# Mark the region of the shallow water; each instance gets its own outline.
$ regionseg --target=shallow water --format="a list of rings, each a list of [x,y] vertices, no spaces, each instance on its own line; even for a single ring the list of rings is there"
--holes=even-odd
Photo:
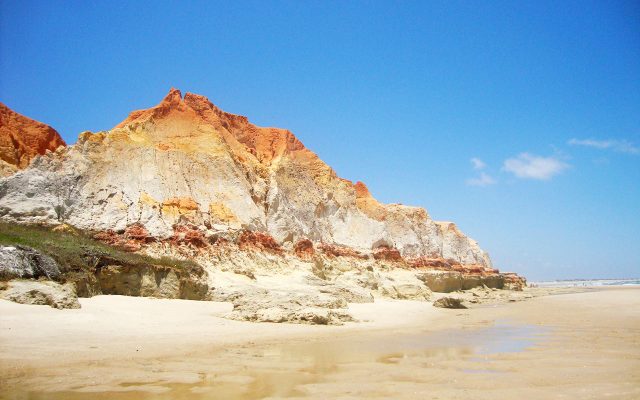
[[[547,331],[539,326],[513,324],[507,321],[500,321],[482,328],[395,334],[367,334],[361,337],[356,335],[328,340],[257,346],[249,345],[203,354],[154,360],[133,360],[117,365],[76,366],[54,375],[50,372],[40,376],[26,376],[21,384],[15,380],[2,397],[18,399],[237,399],[327,397],[334,393],[352,393],[354,397],[379,393],[383,397],[393,396],[393,391],[410,385],[417,386],[442,382],[469,374],[486,374],[491,377],[504,372],[492,367],[492,359],[496,356],[524,351],[545,339]],[[38,391],[25,391],[27,387],[38,388]]]

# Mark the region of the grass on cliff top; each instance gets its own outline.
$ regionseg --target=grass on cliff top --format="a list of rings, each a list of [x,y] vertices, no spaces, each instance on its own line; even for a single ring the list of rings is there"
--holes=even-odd
[[[54,258],[59,265],[61,272],[93,270],[99,260],[106,260],[113,265],[140,266],[156,265],[182,270],[192,273],[200,274],[203,269],[200,265],[190,260],[183,260],[166,257],[156,258],[140,254],[127,252],[115,247],[107,245],[92,238],[87,234],[80,231],[75,233],[67,232],[57,232],[47,227],[34,225],[24,225],[0,223],[0,245],[21,245],[31,247]]]

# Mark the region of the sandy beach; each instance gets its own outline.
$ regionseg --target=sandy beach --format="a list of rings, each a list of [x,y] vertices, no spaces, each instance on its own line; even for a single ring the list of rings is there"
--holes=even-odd
[[[640,0],[563,2],[513,1],[20,1],[0,0],[0,400],[640,400],[640,76]]]
[[[57,310],[44,306],[26,306],[0,300],[0,355],[1,397],[15,399],[60,399],[107,398],[111,399],[228,398],[395,398],[486,399],[535,398],[639,398],[640,388],[640,288],[594,288],[578,293],[541,296],[526,301],[461,310],[438,309],[425,302],[387,301],[349,306],[361,322],[335,326],[252,323],[227,320],[218,316],[230,310],[230,304],[222,303],[110,296],[82,299],[81,310]]]

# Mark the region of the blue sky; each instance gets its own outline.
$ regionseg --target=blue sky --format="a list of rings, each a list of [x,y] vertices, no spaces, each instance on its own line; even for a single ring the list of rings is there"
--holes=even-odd
[[[4,1],[0,3],[0,100],[18,112],[52,125],[72,144],[82,130],[109,130],[133,110],[157,104],[171,86],[203,95],[227,111],[248,116],[255,124],[288,128],[346,179],[365,181],[374,195],[382,201],[424,206],[435,219],[452,220],[489,251],[498,268],[522,272],[531,279],[640,276],[640,3],[615,1],[455,2],[406,1],[328,2],[305,1],[207,2]]]

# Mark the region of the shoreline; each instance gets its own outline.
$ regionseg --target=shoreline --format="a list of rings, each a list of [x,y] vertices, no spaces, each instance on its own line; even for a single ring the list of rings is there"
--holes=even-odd
[[[56,310],[43,306],[28,306],[0,301],[0,380],[9,392],[0,391],[0,398],[8,393],[24,395],[24,387],[51,399],[57,393],[66,398],[75,393],[118,393],[125,400],[141,393],[190,393],[212,387],[201,375],[222,368],[211,360],[225,360],[225,368],[215,374],[253,382],[259,378],[260,372],[274,367],[258,363],[254,374],[241,373],[242,367],[268,358],[271,353],[285,354],[293,345],[305,350],[294,350],[293,360],[279,360],[272,364],[292,369],[288,380],[297,385],[312,385],[295,378],[298,364],[328,357],[326,349],[345,344],[345,349],[361,349],[344,360],[341,354],[333,354],[335,365],[364,363],[370,368],[388,365],[375,360],[391,357],[406,345],[408,354],[420,347],[444,340],[447,350],[457,354],[450,360],[436,360],[457,370],[466,368],[473,372],[464,374],[465,382],[480,384],[478,378],[495,374],[467,359],[474,353],[469,344],[479,339],[509,342],[517,339],[505,337],[504,341],[489,337],[522,328],[534,335],[536,325],[545,329],[533,346],[519,351],[489,355],[503,363],[519,357],[529,358],[546,346],[555,363],[564,361],[555,357],[566,345],[558,347],[561,342],[591,342],[604,334],[603,350],[618,352],[620,346],[627,347],[628,355],[618,367],[607,369],[607,377],[615,372],[622,376],[640,377],[640,342],[627,334],[640,332],[640,310],[640,289],[636,287],[594,287],[587,290],[548,291],[548,295],[533,298],[521,302],[479,306],[464,310],[436,309],[429,303],[416,301],[378,300],[374,303],[349,305],[357,319],[372,321],[335,326],[300,325],[233,321],[215,317],[231,308],[229,304],[221,303],[104,296],[81,300],[83,308],[78,310]],[[229,398],[261,398],[237,392],[243,385],[228,384]],[[329,385],[318,392],[309,388],[307,395],[339,393],[339,386]],[[326,370],[313,374],[314,385],[325,384]],[[98,384],[91,380],[93,372],[98,376],[110,376]],[[398,373],[407,373],[420,367],[403,368],[401,358]],[[421,382],[416,387],[433,389],[434,382]],[[521,362],[512,361],[509,368],[524,369]],[[297,355],[310,352],[310,359],[296,360]],[[637,395],[640,391],[637,384],[626,388]],[[395,394],[402,398],[412,398],[402,390]],[[626,308],[610,314],[622,304],[628,304]],[[524,375],[535,375],[535,371],[518,371]],[[387,343],[402,343],[397,350]],[[545,357],[528,362],[545,363]],[[570,328],[587,317],[599,323],[584,321]],[[615,338],[610,331],[624,333]],[[624,364],[627,368],[626,374],[619,371]],[[453,339],[461,331],[465,337]],[[339,374],[347,376],[354,374],[346,371]],[[126,382],[138,382],[132,387]],[[542,366],[537,373],[544,374]]]

